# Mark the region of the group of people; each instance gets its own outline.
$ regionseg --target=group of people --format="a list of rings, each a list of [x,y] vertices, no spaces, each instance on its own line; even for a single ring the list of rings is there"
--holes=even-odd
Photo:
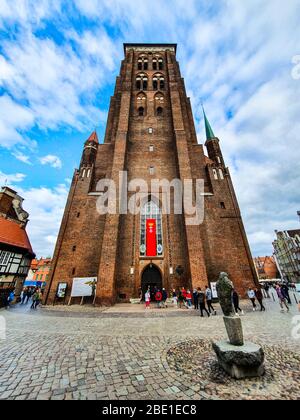
[[[9,309],[12,303],[19,303],[22,305],[27,305],[31,300],[31,309],[36,309],[41,302],[42,301],[43,293],[41,289],[40,288],[24,287],[20,295],[20,297],[16,302],[16,298],[14,289],[11,289],[7,295],[6,295],[4,303],[3,301],[3,306],[7,309]]]
[[[213,299],[212,294],[212,290],[206,285],[206,290],[202,292],[201,288],[194,289],[192,294],[191,289],[186,289],[182,286],[179,290],[173,289],[170,295],[172,299],[172,304],[180,308],[193,309],[193,304],[195,310],[199,310],[202,318],[204,311],[208,317],[212,314],[216,315],[216,311],[213,306],[212,301]],[[150,302],[154,300],[157,308],[166,308],[167,304],[168,294],[165,288],[161,290],[155,287],[153,292],[151,292],[150,286],[146,292],[144,297],[146,309],[150,309]]]
[[[266,310],[263,301],[264,297],[263,292],[264,292],[266,298],[271,298],[270,291],[271,287],[273,287],[275,291],[278,298],[281,309],[284,313],[284,308],[288,312],[290,311],[289,307],[292,303],[289,292],[290,287],[291,287],[293,291],[297,289],[290,285],[290,286],[285,283],[277,283],[273,285],[266,283],[261,290],[257,288],[253,289],[249,288],[248,292],[248,296],[253,306],[253,311],[257,310],[256,300],[259,303],[261,312]],[[300,310],[300,305],[299,308]]]
[[[41,302],[43,297],[42,290],[39,288],[30,288],[25,287],[22,291],[20,297],[20,304],[28,304],[28,303],[31,298],[31,309],[36,309]]]

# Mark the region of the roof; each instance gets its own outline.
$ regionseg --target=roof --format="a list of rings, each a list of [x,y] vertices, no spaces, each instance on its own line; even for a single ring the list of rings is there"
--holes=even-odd
[[[202,107],[203,109],[204,118],[205,122],[206,138],[208,140],[214,139],[216,138],[214,133],[209,122],[205,112],[204,107]]]
[[[97,134],[96,130],[94,131],[93,131],[87,140],[87,142],[93,142],[91,141],[98,143],[99,143]]]
[[[25,249],[29,252],[34,255],[26,230],[17,223],[13,221],[0,217],[0,243],[6,244],[12,246]]]
[[[300,236],[300,231],[299,229],[297,230],[289,230],[287,231],[289,235],[289,236],[294,238],[296,235]]]
[[[124,43],[124,53],[126,53],[126,49],[129,48],[144,48],[142,47],[151,48],[156,48],[169,49],[174,48],[176,55],[177,48],[177,44],[159,43]]]

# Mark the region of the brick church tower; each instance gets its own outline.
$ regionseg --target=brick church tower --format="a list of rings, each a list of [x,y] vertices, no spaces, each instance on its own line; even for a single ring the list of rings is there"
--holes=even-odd
[[[111,100],[104,142],[100,144],[95,131],[85,143],[79,169],[75,170],[55,250],[49,281],[44,300],[48,304],[53,302],[59,282],[68,282],[68,298],[74,277],[97,277],[96,304],[109,304],[128,301],[149,286],[164,287],[168,290],[181,287],[204,287],[211,282],[215,282],[220,272],[227,272],[241,295],[245,296],[246,289],[257,284],[257,278],[229,171],[224,162],[219,140],[214,134],[205,114],[207,157],[202,146],[197,141],[190,100],[187,96],[176,57],[176,44],[124,44],[125,55]],[[199,225],[188,225],[186,214],[163,214],[159,191],[158,197],[147,196],[139,214],[98,214],[96,207],[97,200],[102,193],[96,190],[98,181],[105,178],[113,180],[119,189],[119,171],[127,171],[128,182],[134,179],[142,179],[149,185],[153,179],[167,180],[204,179],[204,222]]]

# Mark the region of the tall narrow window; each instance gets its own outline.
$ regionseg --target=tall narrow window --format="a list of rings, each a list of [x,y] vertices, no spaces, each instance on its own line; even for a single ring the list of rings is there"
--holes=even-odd
[[[144,116],[144,111],[145,111],[143,107],[139,107],[138,112],[139,116],[142,116],[140,117]]]
[[[154,167],[151,166],[149,169],[149,171],[150,175],[154,175],[155,174],[155,170]]]
[[[165,89],[165,83],[163,78],[161,78],[160,81],[160,89],[163,90]]]
[[[155,72],[157,69],[157,59],[153,59],[152,68]]]
[[[154,78],[153,81],[153,89],[154,91],[158,90],[158,82],[156,78]]]
[[[224,177],[222,169],[219,169],[219,175],[221,180],[224,180]]]
[[[156,111],[156,115],[158,116],[162,116],[163,114],[163,108],[162,107],[158,107]]]
[[[143,90],[147,90],[148,85],[147,78],[144,78],[143,81]]]
[[[159,70],[163,70],[163,60],[161,59],[159,59]]]
[[[148,61],[146,58],[144,61],[144,67],[143,65],[144,69],[143,67],[144,70],[148,70]]]
[[[141,59],[139,59],[138,62],[138,70],[142,70],[143,64]]]
[[[218,180],[218,176],[217,171],[216,169],[211,170],[213,171],[213,175],[215,180]]]
[[[144,205],[141,211],[141,215],[140,238],[140,256],[161,256],[163,253],[162,226],[162,216],[160,207],[150,197],[148,202]]]
[[[141,90],[141,80],[142,79],[138,78],[136,80],[136,88],[137,90]]]

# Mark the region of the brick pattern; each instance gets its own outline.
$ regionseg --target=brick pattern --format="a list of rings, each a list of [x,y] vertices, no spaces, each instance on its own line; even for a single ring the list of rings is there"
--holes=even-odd
[[[150,263],[156,264],[162,273],[163,284],[168,290],[179,287],[204,287],[208,282],[216,280],[220,271],[227,271],[241,294],[245,293],[247,287],[252,286],[257,282],[256,274],[229,172],[224,163],[218,138],[206,143],[209,159],[205,156],[203,145],[198,145],[191,106],[174,52],[162,47],[160,51],[154,51],[149,57],[149,66],[147,71],[148,83],[143,117],[138,114],[138,106],[136,77],[140,72],[137,65],[140,54],[135,48],[128,48],[116,81],[115,91],[111,100],[104,143],[98,145],[97,152],[84,150],[80,168],[75,174],[57,242],[49,285],[45,301],[51,304],[59,281],[68,281],[71,287],[73,277],[98,276],[96,302],[100,304],[112,304],[120,300],[138,296],[143,269]],[[145,179],[150,189],[151,179],[204,179],[205,192],[211,194],[205,197],[205,222],[199,226],[188,226],[184,215],[169,215],[169,221],[164,214],[162,221],[164,252],[162,258],[150,259],[140,257],[140,217],[129,214],[100,216],[96,211],[97,196],[88,193],[96,191],[97,182],[104,177],[115,180],[118,186],[119,171],[128,170],[128,181],[137,178]],[[163,90],[158,93],[152,89],[152,76],[158,72],[164,77],[165,85]],[[150,57],[156,54],[163,58],[163,70],[157,71],[152,69]],[[81,177],[83,165],[91,167],[91,175],[89,179]],[[213,171],[222,170],[223,179],[215,180]],[[182,266],[185,272],[181,277],[175,274],[176,266]],[[156,112],[158,105],[163,108],[163,114],[158,116]],[[150,174],[149,167],[154,167],[154,175]],[[173,275],[169,270],[172,261]],[[71,250],[76,244],[76,252]],[[148,148],[153,145],[153,152]],[[157,96],[164,98],[158,101]]]

